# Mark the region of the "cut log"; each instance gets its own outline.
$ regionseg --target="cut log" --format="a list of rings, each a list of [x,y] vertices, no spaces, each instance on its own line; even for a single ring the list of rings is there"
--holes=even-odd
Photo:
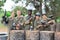
[[[60,40],[60,32],[56,32],[55,35],[55,40]]]
[[[56,31],[56,24],[52,24],[51,26],[50,24],[50,30],[52,31]]]
[[[54,32],[52,31],[40,31],[40,40],[54,40]]]
[[[37,31],[33,31],[27,30],[26,33],[26,40],[39,40],[39,31],[35,30]]]
[[[24,30],[12,30],[10,33],[10,40],[24,40],[25,38],[25,34]]]
[[[60,32],[60,23],[56,23],[56,32]]]

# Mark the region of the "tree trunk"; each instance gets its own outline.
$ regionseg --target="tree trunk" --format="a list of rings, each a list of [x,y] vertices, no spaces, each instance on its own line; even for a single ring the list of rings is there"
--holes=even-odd
[[[26,33],[26,40],[39,40],[39,31],[33,31],[27,30]]]
[[[60,40],[60,32],[56,32],[55,35],[55,40]]]
[[[40,40],[54,40],[54,32],[52,31],[40,31]]]
[[[56,32],[60,32],[60,23],[56,23]]]
[[[23,30],[14,30],[10,32],[10,40],[24,40],[25,38],[24,39],[25,35],[24,37],[25,34]]]

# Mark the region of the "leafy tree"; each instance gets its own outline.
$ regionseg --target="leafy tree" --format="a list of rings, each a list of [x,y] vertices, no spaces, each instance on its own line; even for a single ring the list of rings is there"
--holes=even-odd
[[[0,1],[0,7],[3,6],[6,1],[7,0],[4,0]]]
[[[4,6],[4,3],[7,1],[5,0],[1,0],[0,3],[0,14],[2,9],[1,6]]]
[[[25,16],[27,14],[27,10],[23,7],[17,6],[16,7],[14,10],[16,14],[17,10],[20,10],[21,11],[23,16]]]
[[[4,2],[0,1],[0,7],[3,6],[3,3]]]
[[[15,3],[19,3],[17,2],[22,0],[20,0],[11,0],[14,1]]]

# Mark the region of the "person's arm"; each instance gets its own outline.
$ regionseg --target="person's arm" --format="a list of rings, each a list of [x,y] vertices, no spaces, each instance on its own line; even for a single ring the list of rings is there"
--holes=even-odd
[[[39,28],[43,27],[43,25],[38,25],[37,27],[36,25],[36,28],[33,29],[35,30]]]
[[[52,23],[55,24],[56,23],[55,20],[52,20],[48,22],[48,24]]]
[[[28,19],[26,22],[25,20],[25,23],[26,25],[30,23]]]
[[[21,23],[19,24],[24,25],[25,24],[25,20],[23,16]]]
[[[25,20],[25,23],[26,25],[29,24],[32,18],[29,18],[31,19]]]
[[[35,28],[39,28],[43,26],[44,25],[39,25]]]

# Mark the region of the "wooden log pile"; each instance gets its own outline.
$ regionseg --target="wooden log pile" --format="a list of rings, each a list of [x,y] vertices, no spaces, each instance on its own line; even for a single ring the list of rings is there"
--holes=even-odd
[[[60,40],[60,32],[48,31],[44,31],[32,30],[34,31],[27,30],[23,31],[25,30],[12,30],[10,33],[10,40]]]
[[[60,40],[60,32],[55,32],[55,40]]]
[[[24,30],[14,30],[10,32],[10,40],[24,40],[25,36]]]
[[[60,32],[60,23],[56,23],[56,32]]]
[[[52,31],[40,31],[40,40],[54,40],[54,32]]]
[[[26,40],[39,40],[39,31],[33,31],[27,30],[26,33]]]

